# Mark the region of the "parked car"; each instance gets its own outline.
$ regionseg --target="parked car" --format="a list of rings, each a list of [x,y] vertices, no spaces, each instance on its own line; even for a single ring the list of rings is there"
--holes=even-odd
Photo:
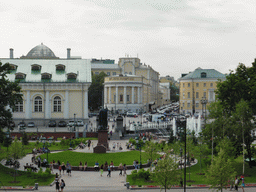
[[[27,125],[27,127],[35,127],[35,123],[33,122],[29,122]]]
[[[58,126],[59,127],[66,127],[67,125],[68,124],[64,121],[59,121]]]
[[[129,112],[127,112],[127,117],[137,117],[138,116],[137,113]]]
[[[54,120],[50,120],[48,124],[49,127],[56,127],[56,121]]]
[[[70,120],[67,125],[67,126],[72,127],[70,126],[74,126],[74,121],[72,120]]]
[[[78,125],[76,126],[84,126],[84,122],[81,120],[77,120],[76,124]]]
[[[26,127],[26,123],[22,121],[23,122],[19,122],[18,125],[20,127]]]

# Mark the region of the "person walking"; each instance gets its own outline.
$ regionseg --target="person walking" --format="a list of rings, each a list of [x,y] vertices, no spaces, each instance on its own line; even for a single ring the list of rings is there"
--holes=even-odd
[[[108,172],[107,177],[111,177],[111,168],[109,164],[108,168]]]
[[[66,168],[64,162],[62,162],[62,166],[61,166],[63,173],[64,176],[64,172]]]
[[[88,140],[88,150],[90,150],[91,140]]]
[[[103,163],[100,167],[101,176],[102,178],[103,172],[104,164],[103,166]]]
[[[57,173],[56,175],[55,181],[56,187],[56,192],[57,192],[61,191],[59,189],[60,182],[59,184],[59,178],[57,177]]]
[[[241,185],[243,192],[244,192],[245,183],[244,182],[244,176],[241,176],[242,184]]]
[[[238,191],[238,187],[239,181],[236,175],[235,180],[235,190]]]
[[[123,177],[124,175],[125,177],[126,173],[127,168],[125,163],[123,166]]]
[[[65,183],[63,179],[61,179],[60,188],[61,188],[61,192],[63,192],[64,186],[65,188]]]
[[[118,168],[120,171],[119,176],[122,176],[123,167],[122,163],[120,163]]]

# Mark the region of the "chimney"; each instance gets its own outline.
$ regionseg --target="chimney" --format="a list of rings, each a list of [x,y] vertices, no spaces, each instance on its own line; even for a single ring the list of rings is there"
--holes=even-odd
[[[14,49],[10,48],[10,59],[13,59],[13,50]]]
[[[70,58],[71,49],[69,48],[67,48],[67,59],[71,59]]]

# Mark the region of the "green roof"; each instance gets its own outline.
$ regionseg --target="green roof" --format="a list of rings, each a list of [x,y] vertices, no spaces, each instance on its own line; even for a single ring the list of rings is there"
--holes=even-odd
[[[203,78],[207,79],[211,78],[218,79],[225,79],[226,77],[225,75],[221,73],[214,69],[204,69],[198,68],[196,69],[192,72],[191,72],[188,74],[178,79],[181,79],[179,80],[192,79],[203,79]]]

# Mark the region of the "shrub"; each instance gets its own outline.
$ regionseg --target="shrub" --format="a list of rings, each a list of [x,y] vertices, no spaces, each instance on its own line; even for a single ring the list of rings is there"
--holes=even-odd
[[[46,168],[45,173],[49,175],[51,174],[51,172],[50,168]]]
[[[149,180],[150,174],[149,170],[145,171],[144,169],[140,169],[138,173],[138,178],[140,179]]]

